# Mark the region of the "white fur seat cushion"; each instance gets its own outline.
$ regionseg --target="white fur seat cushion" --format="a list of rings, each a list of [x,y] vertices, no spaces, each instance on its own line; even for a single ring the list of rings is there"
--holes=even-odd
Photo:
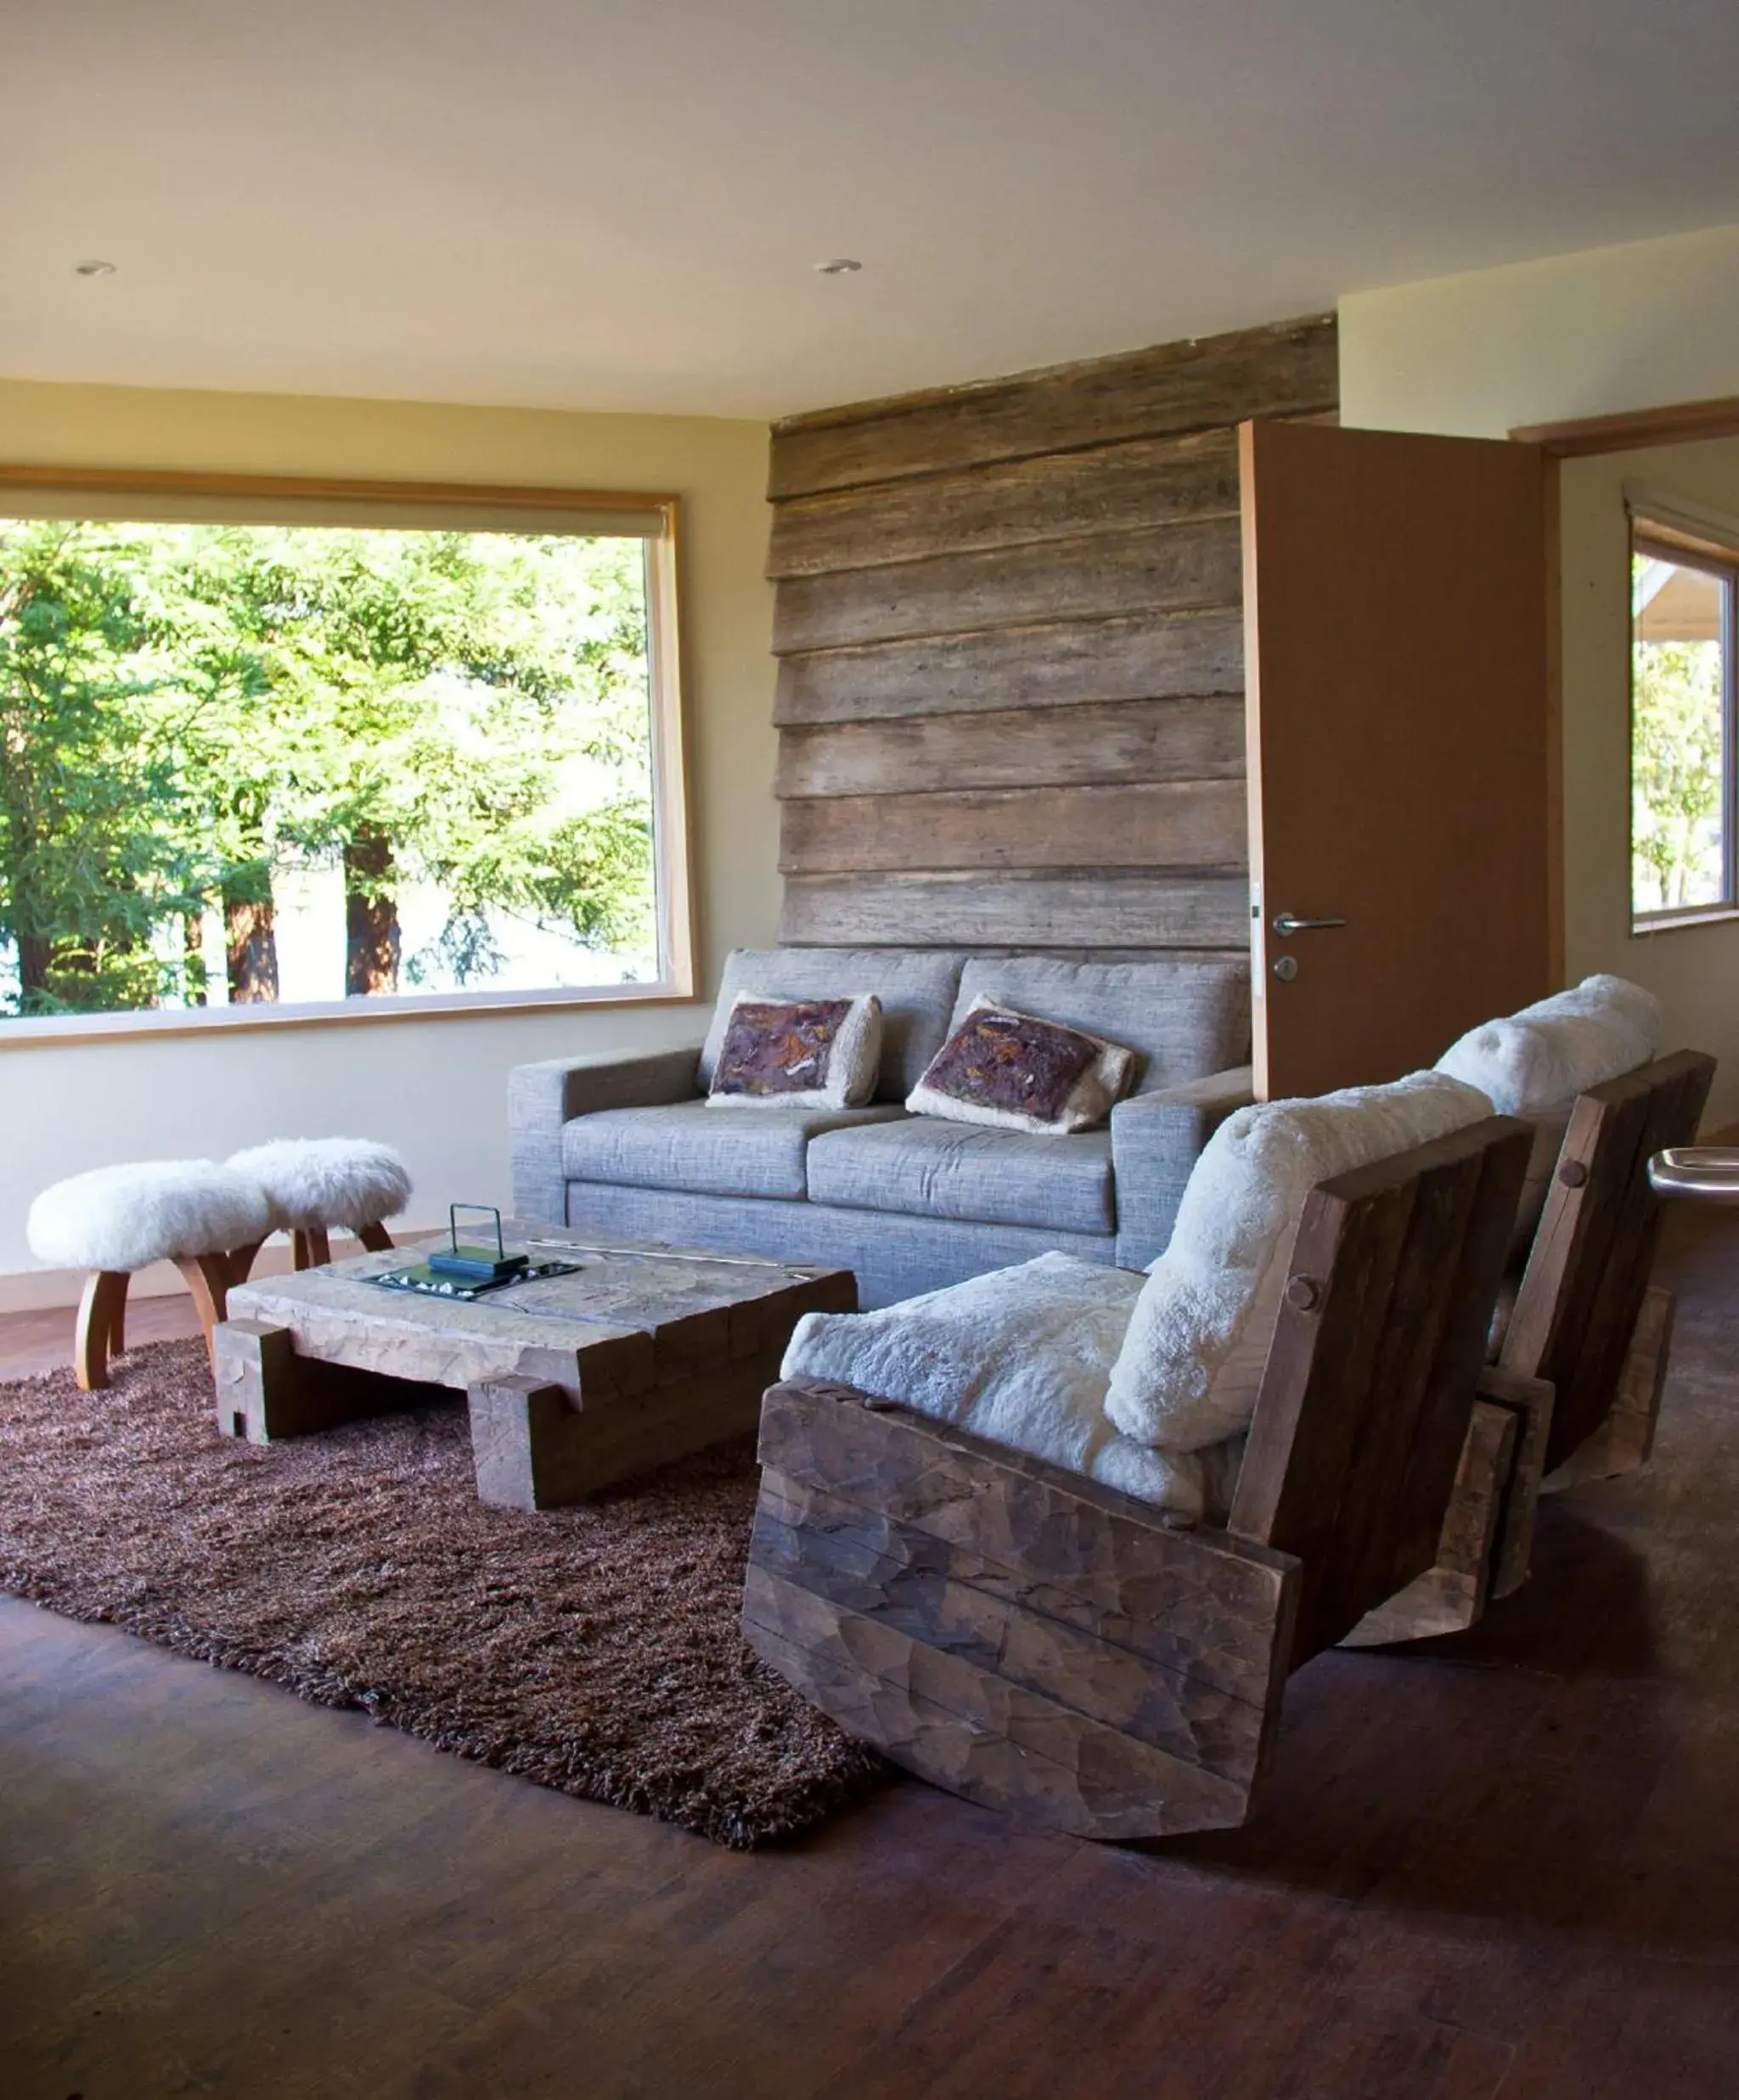
[[[353,1230],[401,1213],[408,1201],[413,1185],[402,1157],[391,1147],[376,1141],[337,1138],[279,1140],[236,1152],[227,1163],[234,1171],[253,1178],[265,1191],[273,1230],[293,1230],[338,1228]]]
[[[96,1169],[59,1181],[38,1195],[29,1213],[26,1236],[37,1259],[50,1265],[132,1273],[157,1260],[227,1252],[260,1241],[273,1229],[269,1202],[256,1179],[207,1160],[134,1163]]]
[[[1297,1230],[1309,1190],[1325,1179],[1471,1126],[1492,1113],[1487,1096],[1444,1073],[1419,1073],[1392,1084],[1240,1109],[1218,1127],[1191,1169],[1168,1249],[1151,1265],[1109,1382],[1106,1406],[1110,1421],[1128,1438],[1168,1454],[1196,1451],[1249,1428],[1278,1316]]]
[[[1144,1280],[1137,1275],[1055,1253],[863,1315],[808,1314],[798,1322],[783,1362],[783,1375],[840,1381],[1194,1518],[1222,1512],[1236,1454],[1156,1453],[1114,1433],[1103,1409],[1107,1381]]]
[[[1537,1227],[1576,1098],[1584,1090],[1650,1063],[1658,1054],[1662,1027],[1661,1004],[1647,989],[1615,976],[1601,973],[1511,1015],[1485,1022],[1459,1039],[1438,1061],[1437,1068],[1484,1092],[1500,1113],[1514,1115],[1534,1123],[1535,1135],[1512,1240],[1512,1254],[1524,1251]]]

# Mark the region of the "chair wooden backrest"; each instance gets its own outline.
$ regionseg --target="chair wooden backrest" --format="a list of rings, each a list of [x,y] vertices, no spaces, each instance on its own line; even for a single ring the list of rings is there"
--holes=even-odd
[[[1292,1272],[1231,1511],[1230,1530],[1297,1557],[1303,1568],[1292,1668],[1331,1645],[1433,1564],[1466,1434],[1529,1150],[1528,1126],[1508,1118],[1494,1119],[1320,1185],[1308,1197],[1292,1253]]]
[[[1646,1162],[1657,1151],[1693,1141],[1714,1075],[1715,1060],[1700,1052],[1683,1051],[1588,1090],[1575,1103],[1499,1358],[1504,1369],[1550,1382],[1556,1394],[1545,1461],[1548,1471],[1563,1463],[1600,1427],[1612,1410],[1646,1293],[1659,1233],[1660,1202],[1647,1185]]]
[[[1168,1512],[850,1388],[798,1379],[773,1387],[763,1404],[761,1489],[745,1587],[743,1633],[757,1654],[844,1727],[936,1784],[1057,1830],[1111,1839],[1238,1824],[1271,1756],[1286,1675],[1433,1562],[1464,1441],[1530,1142],[1526,1125],[1499,1119],[1320,1185],[1307,1201],[1229,1529],[1193,1526]]]

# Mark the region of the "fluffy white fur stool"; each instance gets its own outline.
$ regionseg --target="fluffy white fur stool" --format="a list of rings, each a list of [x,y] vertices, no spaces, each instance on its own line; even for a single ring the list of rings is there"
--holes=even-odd
[[[330,1259],[328,1236],[332,1229],[348,1230],[370,1251],[389,1250],[393,1243],[382,1222],[404,1211],[413,1187],[402,1157],[391,1147],[373,1140],[334,1138],[278,1140],[233,1154],[227,1165],[259,1184],[270,1206],[272,1228],[291,1234],[295,1269],[322,1265]]]
[[[86,1391],[107,1385],[108,1355],[124,1348],[126,1299],[130,1274],[160,1258],[174,1261],[189,1284],[210,1347],[211,1330],[224,1316],[227,1291],[234,1278],[231,1257],[240,1249],[247,1259],[272,1228],[271,1206],[257,1179],[206,1160],[136,1163],[93,1170],[56,1183],[37,1197],[28,1215],[27,1235],[33,1254],[50,1265],[82,1268],[89,1271],[80,1307],[76,1362],[78,1383]]]

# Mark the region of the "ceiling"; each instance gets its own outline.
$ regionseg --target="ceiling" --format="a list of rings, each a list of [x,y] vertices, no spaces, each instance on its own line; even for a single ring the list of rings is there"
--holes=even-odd
[[[1739,219],[1739,10],[1728,0],[0,0],[7,121],[0,130],[0,371],[13,376],[763,417],[1325,309],[1342,292]],[[812,266],[840,254],[862,258],[861,273],[824,279]],[[114,261],[113,277],[78,278],[76,261]]]

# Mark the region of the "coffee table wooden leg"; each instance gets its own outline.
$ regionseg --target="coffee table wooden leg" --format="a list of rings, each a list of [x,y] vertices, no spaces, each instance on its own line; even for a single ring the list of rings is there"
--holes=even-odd
[[[587,1488],[576,1474],[575,1459],[580,1453],[577,1411],[565,1389],[519,1372],[472,1383],[468,1393],[471,1439],[479,1499],[488,1505],[532,1511],[577,1500]]]
[[[232,1319],[213,1330],[213,1360],[217,1425],[221,1433],[260,1444],[327,1431],[405,1403],[395,1381],[372,1378],[296,1354],[292,1331],[245,1319]]]

